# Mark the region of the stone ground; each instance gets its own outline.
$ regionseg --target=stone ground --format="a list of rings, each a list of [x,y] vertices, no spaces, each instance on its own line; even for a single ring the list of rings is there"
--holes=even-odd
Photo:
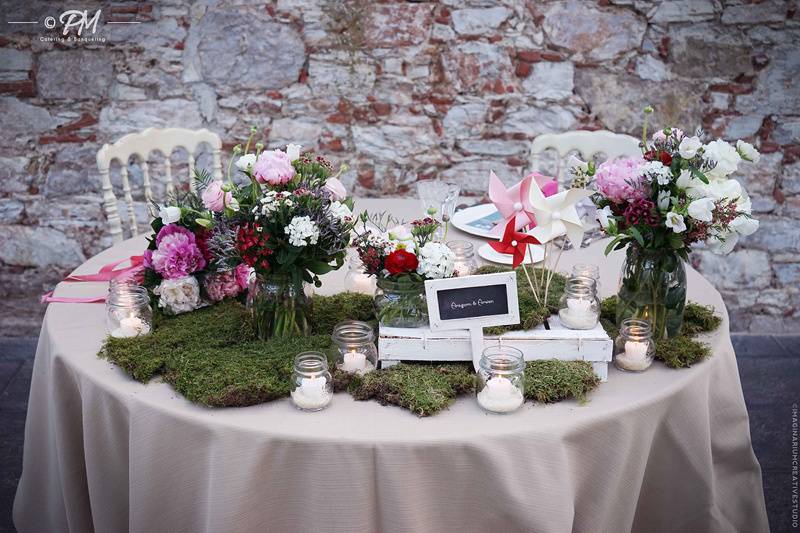
[[[765,495],[772,533],[789,531],[791,527],[790,506],[790,478],[791,458],[790,437],[792,404],[800,401],[800,336],[766,336],[734,335],[733,342],[737,355],[742,384],[749,413],[753,445],[763,470]],[[36,342],[36,337],[0,339],[0,425],[3,429],[0,440],[0,532],[15,531],[11,522],[11,507],[21,468],[25,416]]]

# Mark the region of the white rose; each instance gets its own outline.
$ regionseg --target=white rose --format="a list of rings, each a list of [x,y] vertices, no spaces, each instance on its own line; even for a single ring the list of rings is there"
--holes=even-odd
[[[159,296],[159,307],[172,314],[178,314],[194,310],[200,306],[200,290],[199,285],[195,277],[191,276],[181,278],[164,280],[152,291]]]
[[[175,223],[179,221],[181,217],[181,209],[176,206],[161,206],[158,215],[164,224],[168,224]]]
[[[714,203],[714,199],[709,197],[695,200],[690,203],[688,207],[688,214],[696,220],[706,222],[711,222],[713,217]]]
[[[747,214],[749,215],[752,211],[752,206],[750,198],[748,194],[744,188],[742,188],[740,195],[737,201],[737,212]]]
[[[703,145],[698,137],[694,136],[695,137],[684,137],[681,141],[678,148],[679,153],[682,158],[687,159],[691,159],[695,157],[699,149]]]
[[[294,161],[299,159],[302,146],[297,144],[288,144],[286,148],[286,153],[289,157],[290,161]]]
[[[680,233],[684,232],[687,228],[685,224],[684,217],[677,213],[673,212],[669,212],[666,217],[666,221],[665,223],[666,227],[671,228],[674,233]]]
[[[699,179],[693,176],[689,170],[682,170],[676,182],[676,184],[679,188],[684,189],[689,197],[694,198],[701,198],[708,195],[708,186]]]
[[[239,170],[244,171],[251,170],[256,161],[256,157],[255,154],[245,154],[239,158],[236,162],[236,166]]]
[[[607,229],[609,225],[610,219],[614,216],[610,206],[606,206],[601,209],[597,210],[596,217],[600,224],[603,229]]]
[[[739,234],[745,236],[753,234],[759,228],[759,221],[749,216],[743,215],[738,215],[730,224],[730,228],[737,232]]]
[[[750,162],[757,163],[760,159],[760,154],[751,144],[741,140],[738,140],[736,146],[737,151],[741,157],[743,159]]]
[[[709,195],[718,200],[723,199],[733,200],[739,198],[742,193],[742,188],[738,181],[734,179],[719,179],[715,180],[711,180],[708,186]]]
[[[738,242],[739,236],[737,232],[733,231],[729,231],[711,235],[706,242],[711,252],[720,255],[724,255],[730,253]]]
[[[711,177],[716,178],[724,178],[736,171],[741,160],[741,156],[733,146],[722,140],[715,140],[706,145],[704,151],[704,158],[715,166],[706,173]]]

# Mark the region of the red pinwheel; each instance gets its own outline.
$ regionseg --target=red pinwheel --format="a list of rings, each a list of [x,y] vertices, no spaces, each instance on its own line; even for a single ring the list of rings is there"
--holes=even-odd
[[[532,244],[541,244],[540,241],[533,236],[526,233],[516,231],[514,217],[506,225],[503,237],[500,241],[490,241],[489,244],[496,252],[504,254],[513,254],[513,268],[515,268],[523,262],[526,254],[527,245]]]

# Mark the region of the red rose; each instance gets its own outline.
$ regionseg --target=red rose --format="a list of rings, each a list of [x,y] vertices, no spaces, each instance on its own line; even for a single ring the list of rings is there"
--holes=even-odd
[[[411,272],[417,269],[418,263],[418,259],[414,254],[402,249],[398,249],[387,256],[385,260],[384,266],[388,272],[392,275],[400,274],[406,272]]]
[[[669,153],[665,151],[661,151],[659,155],[660,161],[666,166],[670,166],[672,161],[672,157]]]

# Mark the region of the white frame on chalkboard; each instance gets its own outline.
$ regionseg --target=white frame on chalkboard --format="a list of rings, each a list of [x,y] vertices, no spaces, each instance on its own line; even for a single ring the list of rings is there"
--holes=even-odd
[[[516,272],[502,272],[491,274],[485,274],[425,281],[426,296],[431,330],[471,329],[477,327],[518,324],[520,320],[516,276]],[[505,284],[508,306],[508,313],[497,315],[474,317],[464,319],[444,320],[440,318],[437,293],[441,291],[462,288],[487,286]]]

